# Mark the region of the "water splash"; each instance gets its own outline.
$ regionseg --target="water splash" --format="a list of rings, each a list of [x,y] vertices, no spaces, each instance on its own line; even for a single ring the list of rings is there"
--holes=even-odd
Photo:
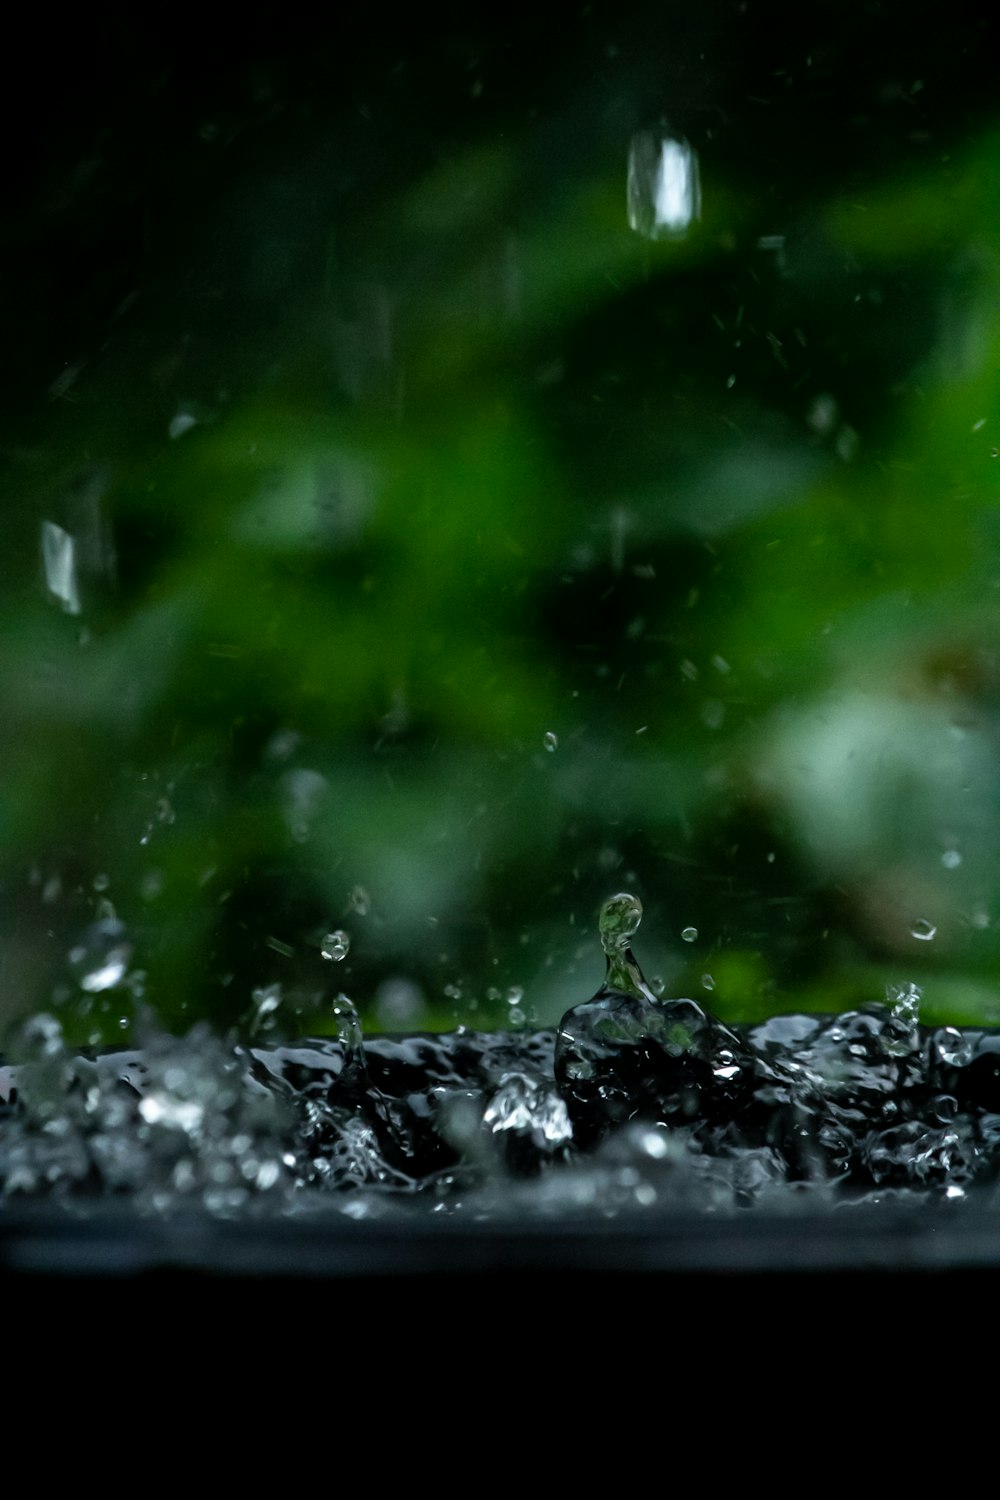
[[[608,1213],[798,1205],[804,1193],[877,1203],[886,1192],[959,1202],[991,1188],[1000,1173],[1000,1032],[921,1025],[919,989],[911,983],[888,988],[885,1002],[835,1016],[789,1015],[746,1028],[730,1028],[690,999],[656,995],[631,949],[643,912],[638,897],[622,891],[603,904],[599,925],[606,975],[592,999],[569,1009],[556,1030],[364,1037],[354,1002],[332,990],[319,1006],[328,1034],[287,1046],[268,1040],[287,1005],[278,984],[256,988],[243,1037],[220,1037],[201,1025],[185,1038],[166,1037],[140,1015],[138,1050],[79,1051],[68,1045],[56,1015],[35,1015],[13,1035],[0,1077],[0,1181],[4,1195],[70,1196],[81,1204],[129,1195],[144,1212],[170,1213],[191,1205],[222,1216],[295,1211],[323,1202],[354,1218],[387,1213],[391,1204],[485,1217],[511,1208],[545,1215],[586,1208]],[[103,985],[126,966],[124,929],[110,917],[90,928],[79,958],[81,975]],[[507,991],[508,1010],[520,1010],[524,997],[516,986]]]

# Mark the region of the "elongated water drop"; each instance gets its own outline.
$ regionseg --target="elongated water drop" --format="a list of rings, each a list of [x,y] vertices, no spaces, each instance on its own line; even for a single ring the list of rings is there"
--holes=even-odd
[[[630,939],[639,927],[642,917],[642,906],[640,900],[632,894],[623,892],[611,897],[604,905],[600,914],[599,927],[604,950],[609,956],[628,947]]]
[[[631,950],[631,939],[641,923],[643,906],[637,896],[622,891],[608,899],[602,909],[599,921],[601,940],[607,961],[604,991],[614,991],[639,997],[656,1002],[657,998],[644,976]]]

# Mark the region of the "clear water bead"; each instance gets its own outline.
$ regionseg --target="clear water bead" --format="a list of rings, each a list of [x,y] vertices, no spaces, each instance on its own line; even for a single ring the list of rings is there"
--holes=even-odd
[[[324,959],[331,961],[339,962],[343,960],[349,952],[350,944],[350,936],[344,931],[339,929],[329,932],[324,936],[321,947],[321,954]]]
[[[698,929],[693,926],[686,926],[681,933],[681,937],[685,942],[692,943],[696,941],[698,937]]]
[[[558,746],[558,736],[552,731],[547,731],[543,737],[543,744],[546,751],[550,753],[554,752]]]
[[[914,921],[911,927],[911,935],[916,939],[922,941],[930,941],[935,938],[937,931],[936,926],[927,919],[920,918]]]

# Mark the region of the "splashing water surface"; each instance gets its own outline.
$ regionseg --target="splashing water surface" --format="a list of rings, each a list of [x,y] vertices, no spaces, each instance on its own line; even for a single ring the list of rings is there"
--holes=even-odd
[[[22,1026],[0,1075],[0,1175],[5,1203],[54,1197],[80,1210],[114,1196],[160,1214],[187,1207],[225,1216],[302,1213],[323,1205],[355,1218],[419,1209],[489,1218],[491,1213],[561,1214],[598,1209],[604,1216],[649,1210],[738,1210],[763,1205],[991,1196],[1000,1170],[1000,1032],[921,1026],[917,988],[892,990],[886,1003],[835,1016],[781,1015],[755,1026],[729,1028],[689,998],[660,998],[646,981],[630,946],[643,914],[638,898],[623,892],[606,901],[599,923],[607,973],[594,998],[570,1009],[555,1031],[363,1036],[356,1009],[344,994],[331,1003],[337,1034],[292,1045],[263,1046],[258,1023],[248,1042],[218,1036],[203,1024],[181,1039],[150,1028],[137,1051],[79,1052],[67,1046],[57,1018],[39,1014]]]

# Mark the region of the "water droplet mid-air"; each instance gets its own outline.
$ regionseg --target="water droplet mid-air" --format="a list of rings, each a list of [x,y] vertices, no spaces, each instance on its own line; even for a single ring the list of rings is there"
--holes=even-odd
[[[347,955],[350,948],[350,937],[345,931],[338,929],[326,934],[323,938],[320,951],[323,958],[330,961],[341,962]]]

